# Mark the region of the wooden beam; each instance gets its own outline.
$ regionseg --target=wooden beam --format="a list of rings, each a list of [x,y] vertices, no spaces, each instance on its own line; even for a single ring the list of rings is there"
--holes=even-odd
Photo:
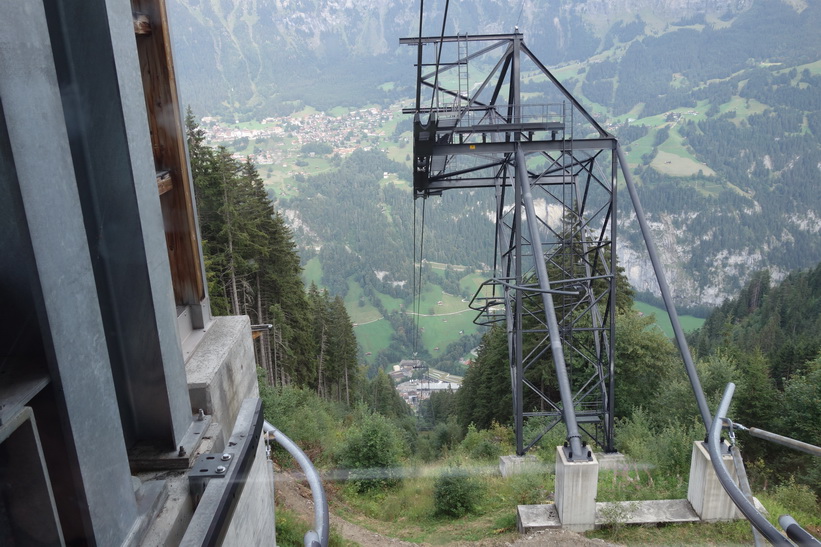
[[[186,150],[186,134],[182,122],[173,63],[165,0],[131,0],[132,13],[144,15],[150,22],[151,33],[138,36],[137,44],[156,171],[168,171],[174,186],[161,194],[160,200],[166,227],[166,240],[176,303],[180,305],[199,304],[205,297],[205,285],[202,277],[200,244],[197,235],[197,222],[194,212],[194,199]]]

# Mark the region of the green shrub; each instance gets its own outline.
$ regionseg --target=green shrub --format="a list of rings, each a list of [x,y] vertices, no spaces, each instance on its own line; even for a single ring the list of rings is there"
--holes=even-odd
[[[460,442],[463,436],[462,431],[453,415],[446,422],[437,424],[433,430],[431,436],[431,441],[434,449],[440,454],[446,454],[448,450],[455,448]]]
[[[553,475],[542,472],[536,473],[523,473],[515,474],[507,479],[512,493],[512,499],[516,505],[533,505],[546,503],[549,499],[549,492],[553,489],[554,479]]]
[[[482,494],[481,485],[461,468],[450,468],[439,477],[434,489],[434,508],[437,515],[453,517],[460,517],[475,511]]]
[[[395,486],[399,482],[397,470],[401,458],[406,451],[403,432],[393,422],[378,414],[367,414],[347,432],[339,456],[339,464],[349,472],[349,478],[360,493],[374,488]]]
[[[703,435],[703,425],[699,430],[699,424],[694,420],[688,425],[670,422],[660,427],[654,425],[647,411],[637,407],[630,418],[618,421],[616,442],[617,450],[629,455],[635,462],[654,465],[660,472],[673,475],[688,475],[693,441]]]
[[[315,392],[305,389],[287,386],[271,387],[260,381],[260,395],[263,400],[265,418],[297,444],[315,464],[327,463],[338,441],[339,431],[339,424],[344,418],[344,412],[336,405],[320,398]],[[274,442],[275,449],[282,454],[282,462],[290,461],[290,456]]]
[[[468,426],[468,431],[464,439],[459,446],[462,452],[477,460],[489,460],[496,459],[502,454],[502,448],[499,440],[495,438],[493,429],[478,431],[475,426],[472,424]]]
[[[285,507],[277,506],[276,511],[276,522],[275,526],[276,534],[276,544],[281,547],[302,547],[304,544],[304,535],[311,527],[307,521],[291,510]],[[343,538],[334,527],[331,527],[329,534],[329,547],[345,547],[352,544]]]
[[[815,514],[819,510],[817,497],[807,485],[795,483],[795,479],[791,478],[788,482],[780,485],[775,488],[771,497],[777,502],[782,505],[791,512],[798,511],[810,514]]]

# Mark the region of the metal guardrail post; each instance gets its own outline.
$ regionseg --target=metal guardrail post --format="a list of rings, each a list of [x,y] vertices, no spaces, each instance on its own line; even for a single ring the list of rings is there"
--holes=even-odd
[[[329,515],[326,495],[318,472],[304,451],[289,438],[267,421],[264,421],[263,430],[266,434],[272,434],[275,441],[288,451],[301,467],[309,483],[314,500],[315,524],[315,530],[309,530],[304,537],[304,547],[327,547],[329,539]]]

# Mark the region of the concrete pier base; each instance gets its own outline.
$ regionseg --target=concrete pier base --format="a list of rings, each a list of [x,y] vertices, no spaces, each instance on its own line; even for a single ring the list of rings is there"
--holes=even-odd
[[[567,460],[563,447],[557,446],[555,485],[555,503],[559,519],[564,529],[579,532],[595,529],[597,485],[599,464],[594,454],[591,461],[572,462]]]
[[[743,517],[721,485],[711,463],[711,459],[706,444],[701,441],[695,441],[693,447],[687,498],[694,510],[703,521],[735,520]],[[732,456],[728,451],[729,444],[724,442],[721,451],[723,464],[731,476],[735,477],[735,468]]]

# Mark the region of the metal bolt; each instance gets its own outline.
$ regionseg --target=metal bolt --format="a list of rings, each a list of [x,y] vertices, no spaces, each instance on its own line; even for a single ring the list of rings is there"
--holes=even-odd
[[[223,474],[226,472],[227,468],[224,466],[217,466],[215,471],[219,474]]]
[[[199,409],[198,414],[197,421],[203,421],[205,416],[203,409]]]
[[[223,461],[227,461],[231,460],[232,457],[231,454],[225,453],[223,455],[222,453],[221,460]]]
[[[186,456],[186,451],[182,445],[180,445],[178,453],[178,457],[182,457]]]

